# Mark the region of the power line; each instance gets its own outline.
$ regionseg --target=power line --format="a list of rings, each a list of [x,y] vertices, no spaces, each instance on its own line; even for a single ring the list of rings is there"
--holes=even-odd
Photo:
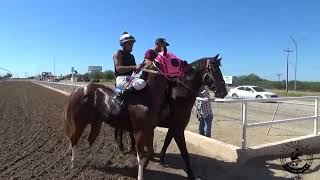
[[[274,74],[278,77],[278,81],[280,81],[280,79],[282,75],[283,74],[277,73],[279,74]]]
[[[11,71],[1,67],[0,68],[1,69],[5,71],[6,71],[11,74]]]

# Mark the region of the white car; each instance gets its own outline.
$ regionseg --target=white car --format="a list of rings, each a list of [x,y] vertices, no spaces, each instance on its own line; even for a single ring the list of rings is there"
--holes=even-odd
[[[235,99],[236,98],[252,98],[261,99],[272,98],[276,98],[279,96],[275,93],[271,92],[269,92],[258,86],[238,86],[238,87],[230,89],[228,96],[230,96]]]

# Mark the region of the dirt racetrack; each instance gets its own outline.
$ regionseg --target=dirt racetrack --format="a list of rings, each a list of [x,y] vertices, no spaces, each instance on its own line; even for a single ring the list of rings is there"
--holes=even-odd
[[[84,134],[79,143],[77,150],[77,167],[70,170],[70,154],[65,154],[69,144],[62,131],[63,113],[63,107],[66,103],[67,97],[63,95],[34,84],[30,82],[16,81],[0,82],[0,179],[136,179],[137,173],[136,156],[128,153],[121,154],[113,140],[113,130],[105,124],[96,143],[97,154],[95,163],[89,163],[87,157],[89,153],[88,144],[86,140],[87,133]],[[191,162],[196,176],[202,179],[235,179],[239,180],[258,179],[297,179],[298,177],[283,170],[278,159],[259,159],[251,161],[246,164],[241,166],[234,163],[225,162],[214,159],[207,158],[197,154],[197,148],[188,144],[188,148],[191,155]],[[169,152],[167,160],[169,167],[165,168],[159,165],[156,160],[150,163],[145,172],[145,179],[159,180],[166,179],[186,179],[186,174],[183,170],[184,164],[180,156],[174,143],[169,148]],[[315,160],[308,174],[302,175],[303,179],[319,179],[319,155],[315,155]],[[156,153],[161,148],[164,136],[161,134],[156,134],[155,147]]]

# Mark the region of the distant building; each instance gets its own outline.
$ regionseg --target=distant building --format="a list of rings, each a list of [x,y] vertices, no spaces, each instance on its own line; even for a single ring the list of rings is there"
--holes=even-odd
[[[102,72],[102,66],[88,66],[88,73],[95,72]]]
[[[53,81],[53,77],[52,72],[42,72],[41,77],[40,75],[40,80],[43,81]]]

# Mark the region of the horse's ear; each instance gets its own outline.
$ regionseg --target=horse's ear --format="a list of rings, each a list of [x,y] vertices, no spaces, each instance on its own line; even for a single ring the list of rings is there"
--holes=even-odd
[[[214,58],[213,56],[213,60],[217,60],[219,56],[219,54],[217,54]]]

